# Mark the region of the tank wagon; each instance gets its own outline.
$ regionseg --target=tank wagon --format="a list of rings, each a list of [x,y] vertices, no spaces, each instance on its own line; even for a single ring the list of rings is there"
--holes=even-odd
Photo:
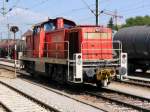
[[[104,86],[108,85],[112,78],[113,80],[121,67],[121,54],[114,56],[113,42],[112,37],[112,33],[111,29],[103,27],[91,25],[87,25],[77,26],[73,21],[65,19],[60,17],[55,19],[50,19],[44,22],[39,23],[34,26],[32,35],[26,37],[26,50],[21,58],[24,64],[24,69],[31,74],[38,73],[48,76],[51,79],[63,83],[67,82],[70,83],[93,83],[99,86]],[[120,42],[116,41],[118,42],[114,42],[118,45],[117,51],[121,53]]]
[[[16,58],[18,59],[18,53],[23,51],[25,47],[25,42],[22,40],[18,39],[17,38],[15,42],[13,39],[4,39],[0,41],[0,58],[7,58],[14,59],[15,52],[14,54],[15,43],[16,43],[17,49],[17,54],[16,52],[17,56]]]
[[[115,34],[114,39],[115,40],[120,40],[122,42],[122,46],[123,52],[127,52],[128,54],[128,66],[129,72],[135,72],[136,69],[142,69],[143,72],[146,72],[150,67],[150,36],[150,27],[148,26],[136,26],[132,27],[124,28],[120,30]]]

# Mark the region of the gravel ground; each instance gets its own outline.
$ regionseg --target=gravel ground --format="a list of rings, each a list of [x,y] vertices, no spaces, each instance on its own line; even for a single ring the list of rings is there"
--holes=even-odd
[[[63,111],[64,112],[101,112],[103,111],[98,109],[87,105],[76,101],[72,99],[66,97],[55,93],[51,91],[45,89],[41,87],[31,84],[20,79],[11,79],[1,78],[0,81],[2,81],[16,88],[17,88],[22,91],[35,98],[38,98],[40,101],[44,102],[49,105],[54,106],[54,107],[59,109]]]

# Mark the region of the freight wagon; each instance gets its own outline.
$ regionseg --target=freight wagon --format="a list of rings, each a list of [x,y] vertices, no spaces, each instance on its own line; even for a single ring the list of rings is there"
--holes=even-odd
[[[144,72],[146,72],[150,67],[150,27],[148,26],[136,26],[132,27],[124,28],[120,30],[115,34],[114,39],[115,41],[118,40],[122,42],[122,48],[123,52],[127,52],[128,54],[128,70],[130,73],[134,73],[136,69],[140,69]]]

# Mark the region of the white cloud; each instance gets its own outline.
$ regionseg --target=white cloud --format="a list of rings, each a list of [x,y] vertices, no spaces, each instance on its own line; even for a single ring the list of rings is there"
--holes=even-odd
[[[32,24],[45,20],[45,18],[49,18],[44,15],[40,13],[34,12],[30,10],[20,8],[16,8],[14,9],[10,12],[4,17],[1,15],[0,18],[0,23],[2,24],[6,24],[8,19],[8,23],[19,24],[29,24],[34,23]]]
[[[35,12],[34,12],[30,10],[19,8],[15,8],[15,9],[11,11],[8,15],[8,17],[12,17],[11,18],[15,16],[15,17],[22,18],[24,20],[29,20],[30,23],[30,21],[42,21],[46,16],[43,15],[39,13]],[[27,21],[23,21],[25,22],[29,22]]]
[[[29,10],[21,8],[15,8],[4,17],[1,14],[0,19],[0,32],[8,32],[7,25],[9,22],[10,26],[15,25],[17,25],[22,33],[24,33],[26,30],[31,28],[32,24],[35,24],[41,22],[45,20],[45,18],[49,18],[44,15],[40,13],[39,13]]]

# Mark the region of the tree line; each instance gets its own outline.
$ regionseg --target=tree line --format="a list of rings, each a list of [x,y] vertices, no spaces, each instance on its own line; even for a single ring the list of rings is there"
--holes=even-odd
[[[147,16],[141,16],[133,17],[126,19],[125,24],[119,25],[119,26],[114,24],[113,18],[111,17],[107,25],[107,27],[114,29],[112,30],[117,30],[121,28],[133,26],[139,26],[146,25],[150,25],[150,16],[146,15]]]

